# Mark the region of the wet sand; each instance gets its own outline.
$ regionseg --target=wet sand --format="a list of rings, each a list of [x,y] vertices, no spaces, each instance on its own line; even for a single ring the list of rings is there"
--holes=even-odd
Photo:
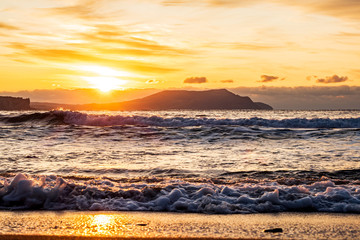
[[[0,239],[18,239],[41,240],[48,239],[146,239],[172,239],[176,238],[197,239],[299,239],[360,239],[360,215],[350,214],[306,213],[255,214],[239,215],[216,215],[194,214],[138,212],[51,212],[47,211],[41,212],[13,212],[1,211],[0,216]],[[266,229],[281,228],[282,232],[265,232]]]

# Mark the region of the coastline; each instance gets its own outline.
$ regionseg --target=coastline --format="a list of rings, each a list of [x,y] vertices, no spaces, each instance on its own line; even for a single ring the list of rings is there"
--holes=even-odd
[[[60,212],[42,211],[20,212],[1,211],[0,216],[0,240],[25,239],[35,240],[56,239],[176,239],[180,238],[187,239],[303,239],[340,239],[352,239],[360,237],[360,215],[352,214],[318,213],[282,213],[217,215],[150,212],[80,212],[66,211]],[[281,228],[283,232],[271,233],[264,230]]]

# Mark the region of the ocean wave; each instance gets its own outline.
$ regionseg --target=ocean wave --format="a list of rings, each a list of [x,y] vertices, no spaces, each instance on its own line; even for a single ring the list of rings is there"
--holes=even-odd
[[[51,176],[28,176],[21,173],[12,178],[0,177],[0,209],[7,210],[29,210],[38,209],[47,210],[134,211],[164,211],[177,212],[234,214],[235,213],[254,213],[300,211],[327,212],[360,213],[360,186],[355,182],[347,184],[337,185],[330,179],[324,179],[307,184],[287,185],[280,184],[275,181],[251,183],[221,184],[216,184],[210,181],[196,182],[189,182],[177,179],[160,179],[153,178],[146,181],[130,181],[102,178],[69,178],[65,180],[61,177]]]
[[[251,118],[226,119],[208,118],[172,117],[170,118],[166,118],[158,116],[132,116],[116,115],[94,114],[89,114],[80,112],[66,111],[50,111],[50,112],[0,116],[0,122],[13,124],[22,123],[57,124],[81,125],[92,126],[119,126],[123,125],[144,126],[171,127],[211,126],[253,126],[279,128],[360,128],[360,118],[338,118],[334,119],[326,118],[315,118],[311,119],[303,118],[281,119],[267,119],[255,117]]]

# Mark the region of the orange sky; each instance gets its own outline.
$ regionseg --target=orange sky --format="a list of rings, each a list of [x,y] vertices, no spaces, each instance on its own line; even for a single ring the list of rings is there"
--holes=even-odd
[[[158,89],[195,87],[200,88],[226,88],[267,86],[276,87],[360,85],[360,2],[351,0],[325,0],[321,1],[309,0],[298,1],[272,0],[202,0],[196,1],[182,0],[18,0],[0,0],[0,83],[1,91],[13,91],[43,89],[57,89],[95,88],[105,91],[116,89],[139,88],[154,88]]]

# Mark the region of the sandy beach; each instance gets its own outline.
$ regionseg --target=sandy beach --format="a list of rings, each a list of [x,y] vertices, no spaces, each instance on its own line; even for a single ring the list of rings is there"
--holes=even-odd
[[[130,212],[47,212],[0,212],[0,239],[96,239],[100,238],[109,239],[172,239],[176,238],[197,239],[315,239],[356,239],[360,237],[359,215],[345,214],[313,213],[291,213],[269,214],[223,215],[190,214],[170,213]],[[264,230],[280,228],[283,232],[271,233]]]

